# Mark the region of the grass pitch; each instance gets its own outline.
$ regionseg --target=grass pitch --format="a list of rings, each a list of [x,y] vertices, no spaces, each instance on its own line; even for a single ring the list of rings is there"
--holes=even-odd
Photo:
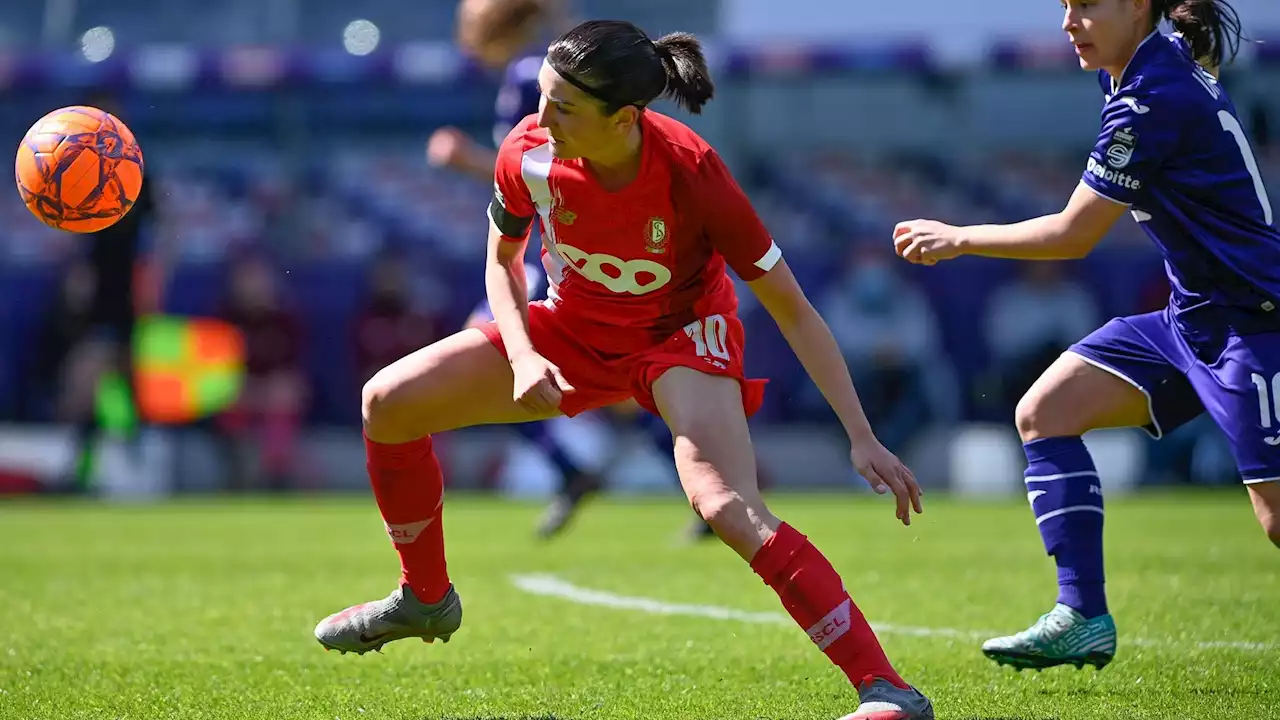
[[[858,704],[846,681],[783,616],[775,597],[731,552],[715,543],[689,546],[678,538],[690,514],[679,498],[596,501],[563,538],[545,544],[530,539],[536,505],[450,496],[445,517],[451,572],[467,608],[463,627],[448,646],[403,641],[364,657],[323,652],[310,633],[318,619],[349,604],[385,596],[399,569],[371,498],[175,502],[136,507],[20,501],[0,503],[0,717],[26,720],[287,718],[429,720],[711,719],[832,720]],[[1280,718],[1280,555],[1258,529],[1242,489],[1222,493],[1160,494],[1108,502],[1109,592],[1122,637],[1118,659],[1102,672],[1066,668],[1019,674],[986,661],[977,648],[987,633],[1020,630],[1049,608],[1054,596],[1053,573],[1025,504],[975,505],[929,496],[925,514],[910,528],[896,527],[888,501],[868,496],[775,496],[774,509],[808,535],[833,561],[904,675],[931,696],[942,719],[986,720],[1104,718]]]

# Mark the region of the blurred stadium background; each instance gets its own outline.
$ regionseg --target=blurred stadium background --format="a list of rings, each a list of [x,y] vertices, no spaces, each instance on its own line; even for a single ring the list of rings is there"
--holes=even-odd
[[[228,411],[186,422],[145,425],[135,444],[109,440],[92,470],[91,484],[119,497],[271,487],[308,491],[367,488],[358,423],[360,385],[381,363],[456,329],[483,293],[481,270],[488,186],[427,167],[422,148],[432,129],[450,124],[489,138],[497,80],[462,57],[451,42],[455,2],[448,0],[226,0],[217,4],[192,0],[20,0],[0,3],[0,134],[14,148],[30,124],[51,109],[111,93],[143,146],[156,209],[142,224],[144,310],[189,317],[254,318],[245,325],[249,373],[240,402]],[[926,486],[1005,496],[1022,493],[1020,452],[1010,424],[1016,398],[1063,347],[1110,317],[1160,306],[1167,292],[1159,257],[1133,223],[1124,223],[1086,261],[1037,265],[968,260],[922,270],[886,257],[893,223],[918,216],[962,223],[1015,220],[1059,208],[1076,182],[1096,129],[1101,96],[1093,76],[1079,71],[1060,32],[1057,2],[1014,0],[850,4],[847,0],[576,0],[576,16],[629,18],[652,33],[692,30],[710,44],[720,93],[702,117],[685,118],[727,157],[839,339],[883,441],[907,457]],[[11,190],[0,199],[0,490],[23,493],[59,488],[75,473],[75,428],[97,411],[114,428],[108,395],[94,387],[104,364],[94,353],[86,238],[53,231],[36,222]],[[750,373],[771,378],[767,404],[753,424],[763,475],[773,489],[846,486],[853,480],[838,427],[765,314],[744,294]],[[1213,425],[1199,421],[1157,444],[1135,430],[1090,436],[1107,484],[1119,489],[1151,484],[1236,484],[1234,466]],[[441,443],[449,486],[535,496],[553,487],[549,466],[507,430],[488,428],[453,433]],[[1249,45],[1225,76],[1274,197],[1280,197],[1280,42]],[[608,478],[619,491],[674,490],[666,459],[640,449]],[[1280,6],[1272,0],[1236,0],[1247,34],[1280,41]],[[600,423],[573,428],[585,448],[626,440],[626,431]]]

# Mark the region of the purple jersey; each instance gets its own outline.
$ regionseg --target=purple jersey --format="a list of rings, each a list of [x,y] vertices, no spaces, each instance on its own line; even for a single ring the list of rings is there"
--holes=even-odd
[[[1152,33],[1139,47],[1118,81],[1102,70],[1097,74],[1107,99],[1102,112],[1102,127],[1082,178],[1098,194],[1131,207],[1133,216],[1161,250],[1172,289],[1170,308],[1180,326],[1200,328],[1203,320],[1248,316],[1274,327],[1280,324],[1280,318],[1262,320],[1280,305],[1280,237],[1258,167],[1230,99],[1217,80],[1194,61],[1183,38]]]
[[[493,130],[494,146],[499,148],[510,131],[527,116],[538,112],[541,94],[537,79],[543,60],[543,55],[532,55],[519,58],[508,65],[504,74],[504,80],[497,97],[494,129]]]

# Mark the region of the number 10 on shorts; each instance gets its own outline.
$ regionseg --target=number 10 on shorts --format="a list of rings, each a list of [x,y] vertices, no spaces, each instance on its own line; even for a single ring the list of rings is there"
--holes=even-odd
[[[1268,430],[1272,428],[1274,420],[1280,419],[1280,373],[1275,374],[1269,380],[1263,375],[1255,373],[1250,376],[1257,390],[1258,394],[1261,427]],[[1280,444],[1280,438],[1264,438],[1268,445],[1275,445]]]
[[[726,345],[728,325],[724,317],[717,314],[690,323],[683,328],[684,332],[694,342],[696,354],[700,357],[712,357],[727,361],[731,358]]]

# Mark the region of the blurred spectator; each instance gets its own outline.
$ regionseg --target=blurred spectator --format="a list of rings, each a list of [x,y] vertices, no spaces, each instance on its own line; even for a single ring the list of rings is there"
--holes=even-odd
[[[355,320],[354,330],[355,364],[362,385],[380,369],[444,336],[444,320],[439,316],[414,307],[409,286],[409,268],[406,258],[396,253],[382,254],[373,264],[369,274],[369,291],[363,307]]]
[[[303,368],[304,342],[300,318],[280,298],[274,268],[262,257],[248,255],[233,261],[229,273],[229,289],[221,316],[241,329],[245,340],[245,384],[237,404],[218,418],[217,425],[230,475],[228,487],[241,490],[257,484],[251,459],[255,449],[259,452],[267,487],[273,490],[287,489],[296,479],[296,444],[300,422],[310,394],[306,375]]]
[[[1061,263],[1049,262],[1020,263],[1018,279],[994,292],[985,319],[987,340],[992,356],[992,369],[995,374],[995,400],[1002,416],[1011,417],[1017,402],[1040,374],[1070,345],[1094,330],[1099,324],[1099,311],[1093,298],[1087,290],[1068,278]]]
[[[879,249],[864,248],[853,252],[845,272],[836,279],[819,307],[845,357],[869,419],[880,440],[892,451],[901,452],[917,431],[939,419],[938,389],[928,376],[949,377],[949,373],[939,367],[940,338],[936,317],[924,294],[897,274],[890,258]],[[826,401],[806,382],[799,402],[810,412],[822,412]]]

